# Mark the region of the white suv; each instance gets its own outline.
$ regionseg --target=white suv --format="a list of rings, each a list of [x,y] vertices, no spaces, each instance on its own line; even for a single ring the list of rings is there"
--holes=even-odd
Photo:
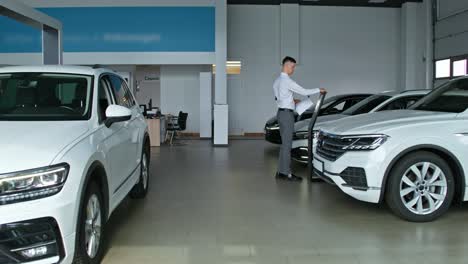
[[[429,93],[431,90],[407,90],[399,92],[384,92],[368,97],[340,114],[318,117],[314,127],[314,135],[316,135],[321,127],[327,124],[327,122],[332,122],[353,116],[361,114],[400,109],[406,109]],[[308,130],[310,119],[301,121],[295,123],[295,130],[293,140],[291,156],[294,161],[307,164],[308,160]],[[315,144],[316,139],[314,139]]]
[[[329,123],[320,130],[314,152],[314,168],[315,174],[336,185],[344,192],[359,200],[374,203],[386,201],[393,212],[406,220],[420,222],[434,220],[447,211],[454,198],[464,201],[468,200],[466,180],[468,173],[468,76],[452,81],[438,88],[412,106],[409,110],[386,111],[356,116]]]
[[[146,123],[131,92],[122,78],[110,70],[87,67],[43,66],[28,67],[23,66],[0,68],[0,184],[0,264],[19,263],[99,263],[103,254],[103,236],[106,222],[117,205],[129,194],[134,198],[143,198],[148,191],[150,147]]]

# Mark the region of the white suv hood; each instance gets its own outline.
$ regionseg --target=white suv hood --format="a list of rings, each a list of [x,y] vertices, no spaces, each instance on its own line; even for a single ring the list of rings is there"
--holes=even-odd
[[[87,122],[79,121],[54,121],[48,122],[18,121],[0,121],[0,174],[36,168],[50,165],[54,158],[68,145],[74,141],[88,130]]]
[[[329,133],[341,135],[345,134],[349,135],[358,134],[381,133],[385,133],[390,130],[395,129],[399,129],[423,123],[431,123],[439,121],[445,121],[448,119],[455,118],[458,114],[451,113],[410,110],[395,110],[393,111],[387,111],[371,113],[354,116],[333,122],[330,122],[321,127],[323,130]]]
[[[347,117],[349,117],[349,115],[337,114],[332,115],[318,116],[314,126],[314,130],[318,130],[322,124],[326,122],[333,121]],[[308,131],[308,127],[311,120],[312,119],[304,119],[306,120],[299,121],[295,123],[295,132],[304,131]]]

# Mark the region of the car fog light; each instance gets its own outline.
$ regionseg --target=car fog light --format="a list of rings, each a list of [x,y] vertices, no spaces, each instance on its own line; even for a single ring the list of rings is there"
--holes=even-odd
[[[28,259],[39,258],[44,256],[48,254],[48,247],[46,246],[41,246],[39,247],[28,249],[21,251],[21,255],[26,258]]]

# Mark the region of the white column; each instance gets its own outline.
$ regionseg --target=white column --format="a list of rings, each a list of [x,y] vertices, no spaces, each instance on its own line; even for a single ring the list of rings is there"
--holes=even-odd
[[[216,44],[215,42],[216,54],[215,94],[214,117],[214,145],[218,145],[220,146],[228,144],[228,116],[227,93],[226,63],[227,57],[227,4],[226,0],[217,0],[216,3]]]
[[[414,89],[415,79],[415,61],[416,57],[415,50],[417,44],[415,41],[416,31],[422,29],[417,29],[417,6],[413,3],[407,3],[402,6],[402,68],[401,66],[402,74],[402,83],[401,90]]]
[[[53,64],[51,65],[58,64],[63,64],[63,60],[62,56],[63,52],[62,44],[61,31],[58,30],[45,25],[43,25],[42,34],[42,38],[43,60],[43,64]]]
[[[200,138],[212,138],[212,79],[212,72],[201,72],[200,75]]]
[[[280,23],[281,49],[281,58],[277,61],[279,61],[286,56],[291,56],[297,60],[300,65],[299,42],[300,37],[299,35],[300,19],[300,15],[299,4],[280,4],[281,19]]]
[[[433,26],[434,28],[433,19],[433,0],[424,0],[425,9],[426,15],[426,88],[430,89],[434,87],[434,37]]]
[[[425,29],[426,25],[425,16],[425,11],[423,3],[412,2],[404,3],[401,9],[401,83],[399,90],[423,89],[428,88],[426,84],[426,65],[425,58],[427,57],[426,46],[426,33],[430,29]]]
[[[36,28],[42,31],[42,54],[43,64],[62,64],[62,23],[59,21],[27,5],[20,1],[10,0],[0,0],[0,15],[2,15]]]

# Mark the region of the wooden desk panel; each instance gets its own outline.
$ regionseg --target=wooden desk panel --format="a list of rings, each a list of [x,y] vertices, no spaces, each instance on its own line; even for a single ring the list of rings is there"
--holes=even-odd
[[[148,131],[150,138],[152,148],[153,147],[159,147],[161,143],[160,136],[161,131],[160,130],[160,119],[158,118],[156,119],[146,119],[148,126]]]

